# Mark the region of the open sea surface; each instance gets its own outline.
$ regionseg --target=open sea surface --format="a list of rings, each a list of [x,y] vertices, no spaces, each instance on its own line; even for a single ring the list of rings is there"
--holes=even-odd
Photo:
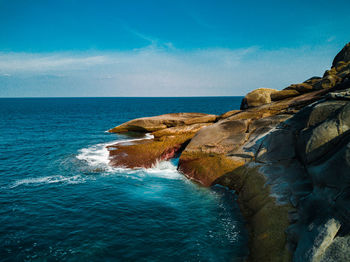
[[[198,97],[194,98],[14,98],[0,98],[0,261],[216,261],[240,261],[247,253],[247,236],[242,218],[232,192],[218,186],[204,188],[189,181],[176,170],[177,159],[159,163],[151,169],[134,169],[112,168],[108,166],[108,152],[104,146],[118,141],[133,139],[124,135],[108,134],[106,130],[134,118],[177,112],[201,112],[219,114],[239,108],[241,97]]]

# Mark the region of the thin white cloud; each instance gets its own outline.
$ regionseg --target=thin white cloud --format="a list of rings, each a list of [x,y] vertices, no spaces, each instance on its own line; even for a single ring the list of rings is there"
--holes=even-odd
[[[0,72],[5,72],[38,71],[45,71],[68,68],[74,68],[76,67],[81,68],[88,67],[94,65],[105,64],[107,61],[105,56],[101,55],[84,55],[76,56],[68,54],[58,54],[60,53],[52,54],[42,54],[20,53],[0,53]]]
[[[307,48],[272,50],[268,51],[255,47],[234,50],[230,49],[207,49],[187,51],[161,47],[151,46],[146,48],[130,51],[109,52],[61,53],[36,54],[22,53],[0,53],[0,96],[185,96],[218,95],[243,95],[255,88],[266,87],[280,89],[292,83],[300,82],[314,75],[320,75],[328,68],[337,49],[323,48]]]

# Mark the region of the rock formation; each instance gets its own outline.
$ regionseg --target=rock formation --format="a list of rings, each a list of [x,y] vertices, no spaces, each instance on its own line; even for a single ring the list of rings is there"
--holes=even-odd
[[[159,159],[167,159],[180,155],[178,168],[185,176],[205,186],[220,184],[236,191],[242,212],[246,219],[250,237],[248,261],[308,261],[313,262],[324,261],[350,261],[350,42],[341,51],[334,59],[331,69],[326,71],[322,77],[313,77],[300,84],[293,84],[280,91],[268,89],[260,89],[250,92],[242,101],[241,110],[233,110],[219,116],[200,114],[173,114],[133,120],[110,130],[112,132],[123,132],[134,131],[149,132],[155,135],[153,139],[136,141],[132,146],[119,144],[110,148],[111,164],[131,167],[150,166]]]
[[[148,168],[155,164],[158,160],[167,160],[175,156],[192,137],[202,128],[212,124],[219,116],[200,113],[174,113],[151,117],[146,117],[132,120],[109,130],[109,132],[123,133],[128,132],[140,132],[151,133],[154,139],[143,139],[132,142],[124,143],[120,143],[115,145],[109,146],[110,155],[111,159],[110,164],[113,166],[121,166],[129,168],[142,167]]]

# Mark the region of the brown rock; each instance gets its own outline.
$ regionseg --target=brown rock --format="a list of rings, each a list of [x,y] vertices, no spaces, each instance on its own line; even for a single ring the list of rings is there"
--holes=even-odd
[[[202,129],[197,133],[186,147],[180,158],[179,165],[179,169],[190,178],[195,180],[205,185],[210,185],[216,179],[222,175],[246,163],[254,158],[255,150],[246,150],[246,147],[253,146],[255,141],[268,132],[278,124],[291,116],[287,115],[276,115],[270,117],[254,120],[233,119],[229,118],[216,123],[208,127]]]
[[[328,89],[333,87],[341,81],[341,78],[339,76],[335,75],[332,75],[330,74],[326,76],[321,80],[321,85],[323,89]]]
[[[246,95],[242,101],[241,105],[241,109],[246,109],[252,107],[254,107],[266,104],[271,103],[271,99],[270,95],[276,92],[277,92],[277,90],[266,88],[260,88],[250,92]]]
[[[343,79],[344,78],[348,75],[350,74],[350,61],[346,63],[344,62],[339,62],[336,67],[337,75],[339,77]]]
[[[214,122],[218,116],[201,113],[172,113],[158,116],[150,117],[146,117],[132,120],[125,123],[109,130],[108,131],[112,133],[119,133],[132,131],[141,132],[152,132],[171,127],[201,123],[207,123]]]
[[[241,110],[233,110],[229,111],[219,116],[218,119],[224,119],[234,115],[241,112]]]
[[[226,119],[207,127],[200,130],[186,147],[186,152],[196,152],[215,153],[219,154],[221,153],[225,153],[232,150],[236,147],[244,143],[247,136],[248,120],[234,120]]]
[[[300,94],[309,92],[313,91],[313,86],[310,84],[306,83],[303,83],[299,84],[293,84],[283,90],[296,90],[299,94],[300,92]]]
[[[153,166],[157,161],[166,160],[175,157],[177,153],[181,152],[182,147],[185,143],[191,139],[194,134],[185,134],[177,136],[167,136],[160,140],[151,139],[139,140],[131,143],[121,143],[113,145],[108,147],[109,151],[110,159],[110,165],[116,167],[121,167],[132,168],[141,167],[148,168]]]
[[[193,135],[198,132],[201,128],[206,127],[210,125],[212,125],[212,123],[198,123],[200,124],[196,124],[181,126],[177,126],[164,129],[153,132],[152,135],[156,138],[160,138],[166,136],[176,136],[186,134],[193,134]]]
[[[325,72],[323,76],[323,78],[330,75],[336,75],[337,73],[337,69],[336,71],[335,67],[333,67],[330,69],[325,71]]]
[[[315,76],[310,78],[307,80],[303,82],[307,84],[313,85],[319,82],[322,78],[317,76]]]
[[[277,101],[292,97],[299,96],[300,94],[297,90],[293,89],[294,90],[284,90],[276,92],[271,94],[271,100],[273,101]]]
[[[186,177],[203,185],[204,186],[209,186],[219,177],[223,175],[228,172],[230,172],[236,168],[243,165],[245,161],[241,159],[234,159],[221,154],[212,153],[196,152],[189,152],[187,151],[182,153],[179,162],[179,171],[183,173]]]
[[[335,69],[338,73],[339,72],[343,70],[348,66],[349,66],[350,61],[348,62],[340,61],[335,65]]]
[[[276,204],[276,200],[271,195],[271,187],[267,185],[265,176],[259,172],[259,165],[248,165],[241,166],[219,178],[215,183],[223,185],[235,190],[238,195],[238,201],[243,214],[248,220],[248,227],[250,234],[249,248],[251,252],[247,261],[261,262],[266,261],[272,262],[291,261],[291,252],[286,248],[287,240],[284,231],[289,225],[288,216],[288,212],[291,207],[286,204]]]

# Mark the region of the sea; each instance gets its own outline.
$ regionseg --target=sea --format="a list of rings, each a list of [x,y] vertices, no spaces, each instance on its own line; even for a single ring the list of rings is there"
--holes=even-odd
[[[241,261],[247,254],[247,235],[245,223],[237,205],[234,192],[220,186],[206,188],[190,181],[177,171],[177,159],[161,162],[148,169],[141,168],[137,169],[113,168],[109,165],[107,145],[140,138],[107,133],[108,129],[135,118],[178,112],[200,112],[216,114],[239,108],[242,97],[197,97],[179,98],[0,98],[0,261],[205,261]]]

